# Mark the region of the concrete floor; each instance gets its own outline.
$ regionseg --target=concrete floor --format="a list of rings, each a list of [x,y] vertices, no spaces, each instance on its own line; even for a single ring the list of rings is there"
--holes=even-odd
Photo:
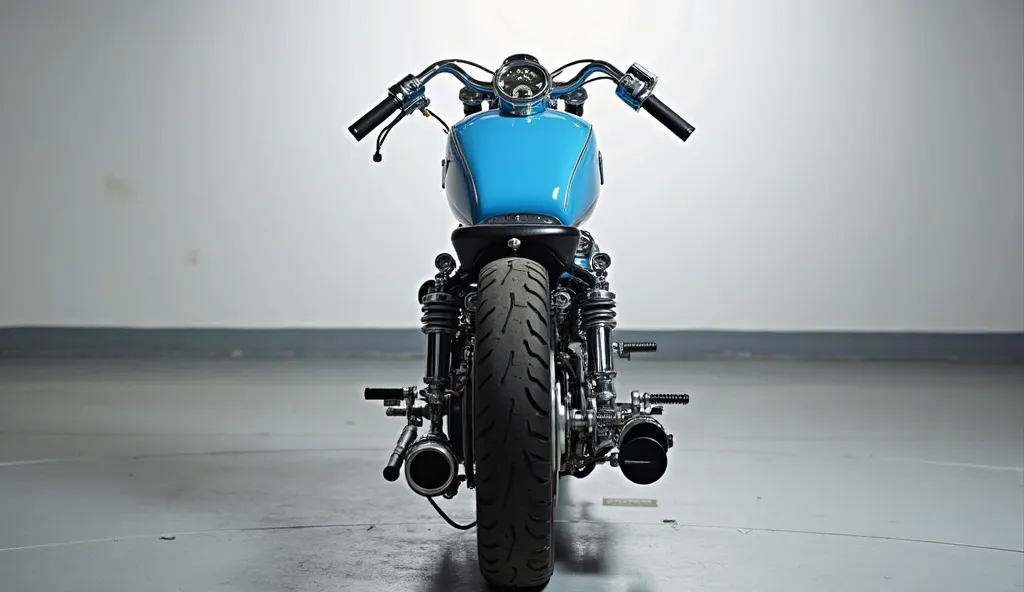
[[[385,417],[380,405],[361,401],[361,387],[416,384],[422,370],[415,361],[6,361],[0,362],[0,589],[5,592],[120,591],[479,591],[474,532],[453,531],[401,483],[384,482],[379,473],[400,428],[400,420]],[[666,479],[646,489],[631,485],[614,469],[601,467],[585,481],[565,480],[559,507],[559,563],[549,591],[900,591],[1001,592],[1024,589],[1024,374],[1022,368],[876,364],[699,363],[677,364],[638,361],[621,365],[620,389],[691,393],[693,403],[664,417],[676,441]],[[472,521],[472,491],[444,504],[458,521]],[[657,508],[603,506],[603,498],[657,499]]]

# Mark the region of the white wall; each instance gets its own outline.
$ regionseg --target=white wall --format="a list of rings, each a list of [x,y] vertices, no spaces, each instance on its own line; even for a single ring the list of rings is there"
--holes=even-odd
[[[685,146],[644,113],[634,114],[596,82],[587,114],[597,126],[609,181],[591,228],[611,255],[622,327],[805,330],[1024,330],[1024,1],[876,0],[559,1],[529,15],[489,2],[377,2],[237,0],[0,1],[0,324],[160,326],[306,326],[413,327],[419,319],[414,293],[455,226],[438,183],[444,137],[436,123],[416,117],[392,132],[382,165],[371,163],[372,142],[355,145],[345,127],[379,100],[390,83],[438,58],[463,57],[495,65],[507,54],[526,51],[554,66],[575,58],[600,57],[627,67],[635,59],[662,76],[657,94],[698,127]],[[430,88],[436,110],[452,121],[460,111],[455,81],[440,80]]]

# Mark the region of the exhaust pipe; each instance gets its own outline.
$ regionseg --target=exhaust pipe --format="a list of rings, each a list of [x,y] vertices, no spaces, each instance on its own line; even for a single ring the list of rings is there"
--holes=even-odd
[[[403,430],[398,440],[395,448],[387,464],[383,470],[383,476],[387,481],[392,482],[396,481],[400,475],[400,470],[405,459],[408,449],[417,436],[417,427],[409,423]]]
[[[458,462],[448,443],[443,439],[434,435],[428,435],[413,443],[409,448],[406,455],[405,471],[406,479],[411,489],[416,493],[425,497],[432,497],[446,493],[456,480],[458,472]]]
[[[627,421],[621,432],[618,445],[619,451],[617,460],[620,470],[629,481],[641,485],[649,485],[659,480],[667,471],[667,451],[670,446],[670,440],[661,424],[650,416],[637,416]]]

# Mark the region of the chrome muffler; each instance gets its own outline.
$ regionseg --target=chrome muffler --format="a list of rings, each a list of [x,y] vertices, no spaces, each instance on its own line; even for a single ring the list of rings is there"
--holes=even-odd
[[[628,420],[621,430],[618,445],[617,465],[628,480],[639,485],[649,485],[659,480],[667,471],[667,452],[671,445],[671,440],[660,423],[651,416],[641,415]]]
[[[448,442],[444,438],[434,434],[429,434],[411,444],[405,454],[405,475],[409,486],[416,493],[425,497],[435,497],[448,491],[456,480],[458,475],[458,461]]]

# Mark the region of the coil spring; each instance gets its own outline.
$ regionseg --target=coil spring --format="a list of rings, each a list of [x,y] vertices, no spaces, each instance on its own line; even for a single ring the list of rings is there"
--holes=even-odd
[[[421,319],[423,333],[436,333],[440,332],[453,333],[458,329],[459,316],[460,308],[454,296],[443,292],[437,292],[425,295],[422,302],[423,315]]]
[[[616,326],[615,295],[607,291],[593,291],[580,303],[579,312],[581,327],[584,331],[597,327],[606,327],[613,330]]]

